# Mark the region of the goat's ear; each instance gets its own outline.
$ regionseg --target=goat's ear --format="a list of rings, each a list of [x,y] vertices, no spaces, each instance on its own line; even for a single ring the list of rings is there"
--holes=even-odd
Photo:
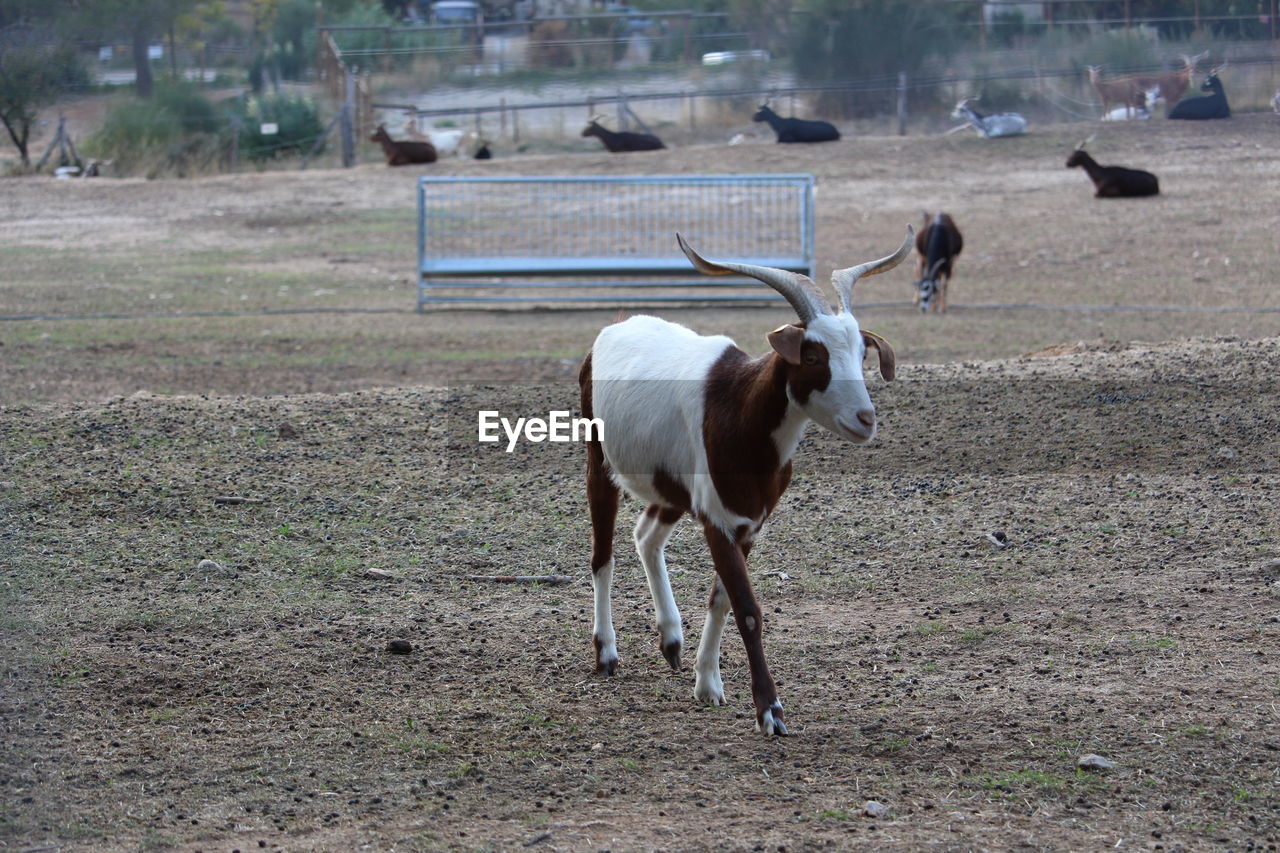
[[[801,365],[801,349],[804,338],[805,328],[795,324],[789,324],[779,327],[767,335],[767,339],[772,348],[788,363],[794,365]]]
[[[894,381],[896,372],[896,358],[892,346],[884,338],[873,332],[862,330],[862,335],[867,346],[873,347],[878,351],[880,373],[886,382]]]

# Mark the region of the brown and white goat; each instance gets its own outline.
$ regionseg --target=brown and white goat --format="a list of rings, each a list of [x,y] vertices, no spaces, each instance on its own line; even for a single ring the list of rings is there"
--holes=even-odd
[[[1146,110],[1147,101],[1146,88],[1133,76],[1119,77],[1103,80],[1100,66],[1087,66],[1089,81],[1102,100],[1104,117],[1111,113],[1113,105],[1128,111]]]
[[[800,322],[782,326],[766,336],[773,351],[753,359],[725,336],[702,336],[685,327],[650,316],[636,316],[603,329],[583,363],[579,376],[583,416],[602,421],[602,436],[587,442],[587,493],[591,517],[595,663],[597,672],[614,675],[619,660],[611,610],[615,523],[621,489],[645,503],[633,536],[655,606],[660,651],[672,668],[679,670],[683,640],[680,615],[672,594],[664,556],[665,545],[677,521],[687,513],[700,522],[717,572],[695,665],[694,698],[711,706],[725,703],[718,656],[727,614],[732,610],[748,656],[757,729],[768,735],[786,735],[781,702],[767,665],[762,642],[763,616],[751,586],[746,561],[756,537],[790,481],[793,455],[809,421],[813,419],[839,437],[862,445],[876,433],[876,414],[866,388],[862,364],[868,348],[877,349],[882,377],[894,379],[894,353],[886,340],[860,328],[850,309],[853,285],[860,277],[890,270],[909,254],[914,236],[909,226],[905,242],[889,257],[832,273],[842,312],[834,312],[820,290],[805,276],[768,267],[705,261],[677,235],[678,242],[697,270],[708,275],[744,274],[777,289],[796,310]]]
[[[371,136],[371,140],[381,145],[388,166],[396,166],[423,163],[431,163],[436,162],[438,155],[436,149],[430,142],[422,141],[393,141],[383,125],[379,125]]]
[[[1102,81],[1100,67],[1088,66],[1089,78],[1103,102],[1103,115],[1107,116],[1111,112],[1110,105],[1115,103],[1131,111],[1154,108],[1154,99],[1162,97],[1170,108],[1182,98],[1190,84],[1192,74],[1198,62],[1207,57],[1208,51],[1195,56],[1179,55],[1184,65],[1181,69],[1158,73],[1123,75]]]
[[[963,249],[963,238],[951,215],[940,212],[932,216],[925,212],[922,228],[914,241],[918,256],[914,303],[923,313],[931,308],[940,313],[945,313],[948,285],[953,272],[954,261]]]
[[[1190,85],[1192,75],[1198,62],[1208,57],[1210,53],[1206,51],[1193,57],[1182,54],[1183,68],[1181,69],[1153,75],[1138,75],[1140,81],[1144,83],[1144,88],[1158,88],[1160,96],[1164,99],[1167,105],[1171,107],[1182,99]]]

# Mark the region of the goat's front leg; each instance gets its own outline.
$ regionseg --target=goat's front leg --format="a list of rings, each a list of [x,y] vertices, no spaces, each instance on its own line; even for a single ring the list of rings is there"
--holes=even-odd
[[[743,547],[709,521],[704,523],[705,534],[714,561],[719,583],[723,588],[744,642],[751,674],[757,729],[767,735],[786,735],[782,705],[778,697],[775,683],[769,671],[762,644],[762,613],[751,586]],[[713,615],[709,613],[708,622],[709,627]],[[698,657],[702,663],[702,647]],[[713,591],[713,609],[715,604]]]
[[[938,313],[946,313],[947,307],[947,292],[949,281],[949,276],[943,277],[940,276],[938,280],[937,309]]]
[[[679,670],[683,643],[681,619],[671,588],[665,560],[665,546],[675,524],[683,514],[682,510],[651,504],[638,518],[634,533],[637,552],[646,573],[648,584],[654,604],[660,651],[673,670]]]

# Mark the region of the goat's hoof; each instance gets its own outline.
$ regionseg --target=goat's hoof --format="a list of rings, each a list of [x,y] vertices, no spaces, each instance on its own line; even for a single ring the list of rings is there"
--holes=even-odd
[[[722,682],[717,678],[704,684],[700,681],[695,685],[694,698],[703,704],[711,706],[721,706],[726,704],[724,696]]]
[[[608,660],[598,660],[596,666],[596,673],[606,676],[615,676],[619,660],[615,658]]]
[[[666,642],[660,638],[660,649],[663,656],[671,667],[673,671],[680,671],[681,667],[681,663],[682,641],[678,639],[670,642]]]
[[[757,730],[768,736],[787,736],[788,732],[783,720],[782,707],[780,703],[776,703],[760,714],[757,720]]]

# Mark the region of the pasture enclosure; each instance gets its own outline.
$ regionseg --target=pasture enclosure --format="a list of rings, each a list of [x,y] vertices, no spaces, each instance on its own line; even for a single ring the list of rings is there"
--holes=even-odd
[[[674,240],[677,232],[716,260],[769,266],[814,275],[813,175],[685,175],[572,177],[425,177],[418,179],[419,312],[432,303],[539,303],[766,302],[781,299],[745,277],[711,278],[696,275]],[[635,295],[646,288],[666,288],[666,292]]]
[[[15,850],[640,850],[1248,850],[1278,845],[1280,494],[1280,299],[1275,286],[1280,118],[1268,112],[1208,123],[1149,122],[1099,129],[1097,156],[1159,172],[1160,197],[1102,202],[1064,162],[1081,135],[1079,125],[1041,125],[1018,139],[858,137],[818,146],[690,145],[625,161],[603,152],[454,162],[407,170],[379,166],[175,180],[0,180],[0,791],[0,844]],[[480,445],[477,410],[527,417],[575,407],[577,364],[616,309],[416,312],[418,176],[611,176],[623,170],[668,174],[813,173],[817,278],[895,243],[924,210],[948,210],[965,231],[945,316],[913,310],[909,269],[870,278],[855,291],[859,322],[889,338],[899,355],[898,382],[872,388],[882,432],[861,450],[812,429],[799,450],[795,479],[752,555],[770,663],[781,683],[792,738],[768,741],[753,733],[744,650],[724,643],[727,708],[698,707],[689,670],[673,674],[659,655],[639,561],[620,546],[614,601],[623,664],[613,680],[593,677],[583,449],[573,444]],[[795,318],[788,306],[668,308],[663,315],[761,353],[766,331]],[[688,640],[698,638],[710,562],[695,525],[683,526],[667,552]],[[487,577],[571,575],[569,585],[510,585]],[[1114,770],[1079,769],[1087,752],[1112,759]],[[863,814],[871,798],[890,807],[881,818]]]

